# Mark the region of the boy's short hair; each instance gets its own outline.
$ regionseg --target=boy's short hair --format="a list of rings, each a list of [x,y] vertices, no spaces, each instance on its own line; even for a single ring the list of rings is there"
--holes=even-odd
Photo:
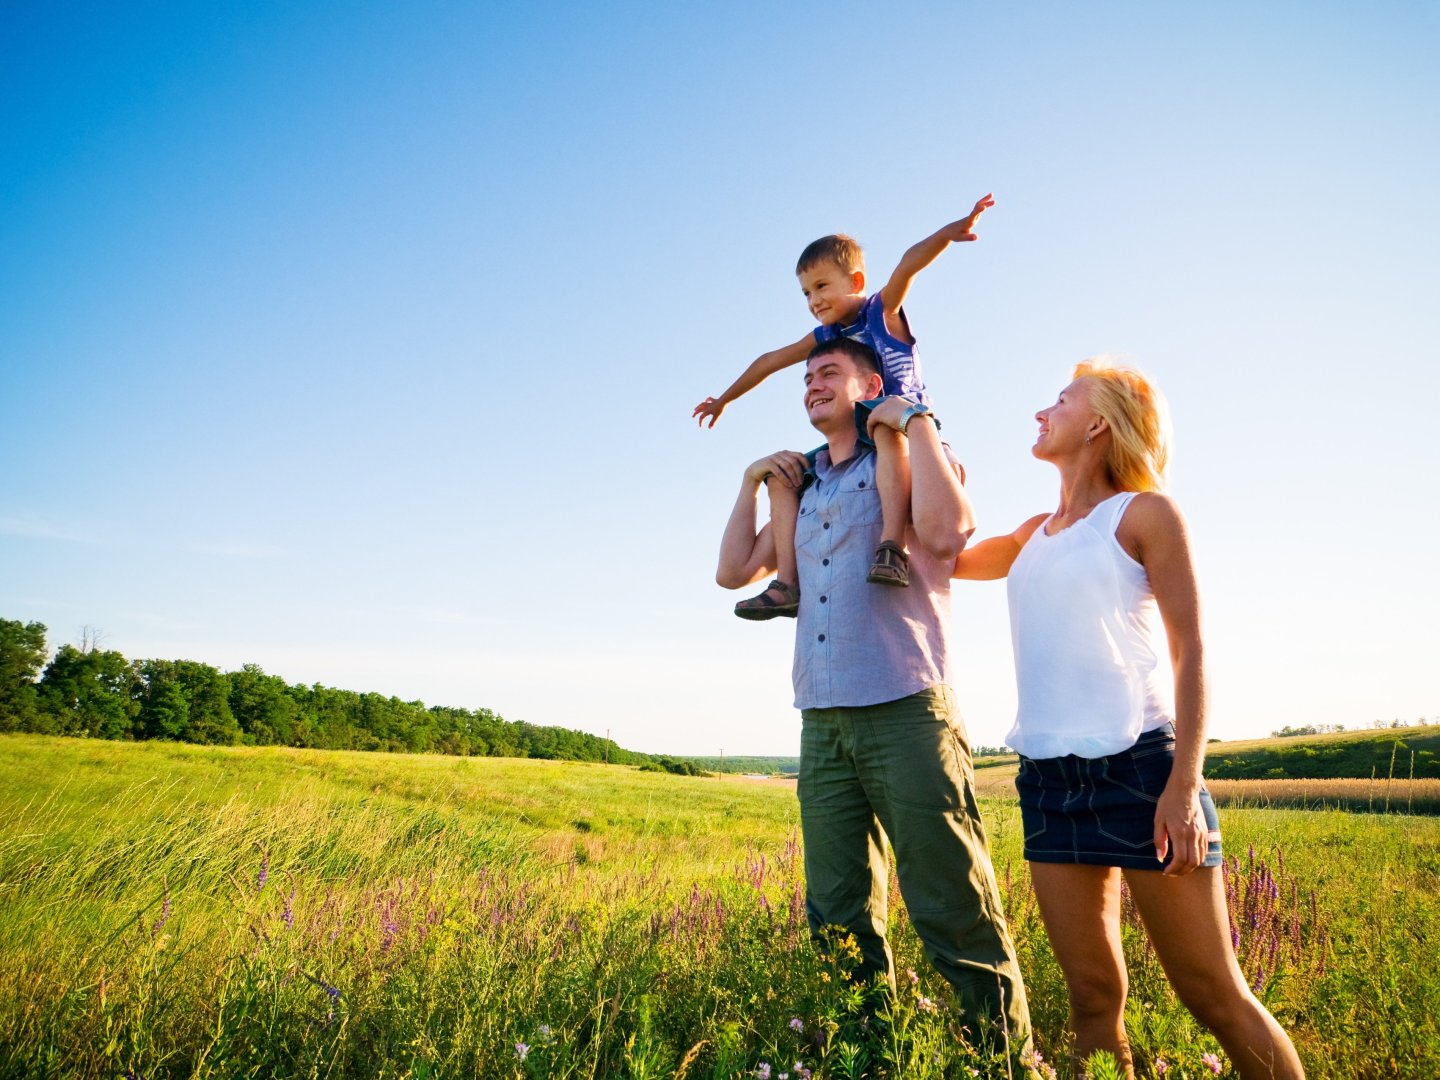
[[[873,374],[883,377],[880,360],[874,349],[862,342],[846,337],[840,337],[833,340],[819,343],[813,347],[807,356],[806,363],[820,356],[835,354],[840,354],[850,358],[864,375]]]
[[[798,275],[825,261],[834,262],[844,273],[864,272],[864,255],[860,244],[850,236],[843,234],[832,234],[813,241],[802,252],[794,272]]]

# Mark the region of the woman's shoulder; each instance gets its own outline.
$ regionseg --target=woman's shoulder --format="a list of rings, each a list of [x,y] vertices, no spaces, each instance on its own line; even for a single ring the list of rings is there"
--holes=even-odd
[[[1048,512],[1043,512],[1026,520],[1011,534],[1020,547],[1025,544],[1039,527],[1053,515]]]
[[[1133,520],[1138,524],[1163,525],[1167,523],[1183,523],[1183,516],[1176,501],[1170,496],[1160,491],[1135,492],[1126,506],[1122,522],[1129,522]]]
[[[1134,558],[1144,563],[1143,552],[1158,542],[1177,540],[1184,544],[1187,531],[1184,517],[1176,501],[1169,495],[1154,491],[1136,493],[1127,504],[1115,532],[1116,541]]]

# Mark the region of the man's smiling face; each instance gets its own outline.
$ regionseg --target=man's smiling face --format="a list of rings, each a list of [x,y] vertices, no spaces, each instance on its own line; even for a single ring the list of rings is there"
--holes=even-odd
[[[877,373],[863,371],[854,359],[842,352],[817,354],[806,365],[804,403],[809,420],[816,429],[825,432],[835,425],[854,425],[854,403],[876,396],[881,390],[881,379]]]

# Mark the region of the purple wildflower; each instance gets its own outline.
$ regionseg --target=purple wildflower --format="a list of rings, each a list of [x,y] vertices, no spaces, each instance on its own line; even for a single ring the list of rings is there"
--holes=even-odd
[[[530,1050],[530,1046],[522,1041],[515,1044],[515,1053],[517,1060],[523,1062],[526,1058]]]
[[[761,1061],[755,1071],[756,1080],[771,1080],[772,1073],[770,1063]]]
[[[168,920],[171,909],[171,901],[167,890],[163,897],[161,909],[159,916],[152,926],[151,931],[152,936],[156,935],[164,926]]]
[[[804,1029],[804,1022],[798,1016],[791,1018],[788,1024],[791,1030],[797,1033],[802,1033]]]
[[[1168,1062],[1162,1057],[1157,1057],[1154,1061],[1154,1070],[1157,1076],[1163,1077],[1168,1073],[1170,1066]]]
[[[292,887],[285,902],[282,917],[287,929],[292,929],[294,922],[294,901],[295,891]]]
[[[269,859],[268,852],[263,854],[261,866],[257,877],[256,886],[256,891],[262,891],[268,878]]]
[[[1222,1064],[1218,1056],[1212,1053],[1202,1054],[1201,1061],[1214,1075],[1219,1075],[1222,1070]]]

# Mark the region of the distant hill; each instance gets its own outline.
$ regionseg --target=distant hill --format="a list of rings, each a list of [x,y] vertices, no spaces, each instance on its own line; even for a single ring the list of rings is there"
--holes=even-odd
[[[1440,726],[1430,725],[1210,743],[1207,749],[1205,775],[1211,779],[1270,779],[1383,778],[1390,776],[1393,752],[1393,774],[1397,779],[1410,778],[1413,753],[1414,778],[1440,778]],[[799,757],[759,756],[727,756],[723,757],[678,757],[705,772],[740,774],[797,774]],[[1015,767],[1018,757],[1004,748],[979,747],[973,762],[976,772],[992,768]]]
[[[690,762],[702,771],[719,773],[772,775],[777,774],[797,774],[799,767],[799,757],[761,756],[718,756],[716,757],[687,757],[683,759]]]
[[[800,761],[799,757],[759,756],[726,756],[722,757],[686,757],[678,759],[690,762],[700,771],[717,773],[773,775],[777,774],[798,775]],[[1007,749],[981,746],[973,748],[974,768],[981,769],[998,765],[1014,765],[1018,760],[1015,754]]]
[[[1205,777],[1213,779],[1304,779],[1388,777],[1393,774],[1396,778],[1409,778],[1412,766],[1414,778],[1440,778],[1440,726],[1421,726],[1213,743],[1206,750]]]

